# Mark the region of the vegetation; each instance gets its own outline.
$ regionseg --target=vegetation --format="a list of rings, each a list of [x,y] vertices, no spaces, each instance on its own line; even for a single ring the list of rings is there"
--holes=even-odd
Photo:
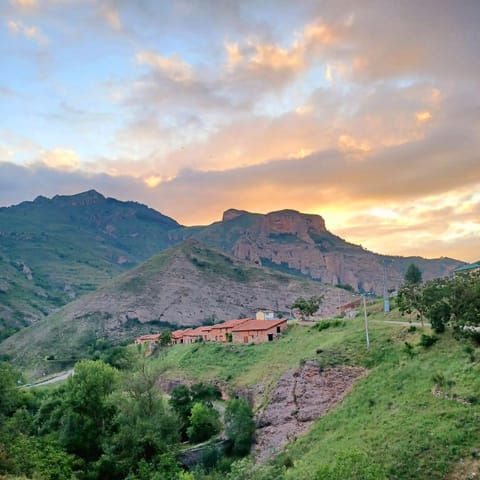
[[[293,309],[297,309],[301,312],[302,318],[309,318],[317,312],[323,300],[323,296],[313,296],[307,299],[301,297],[297,298],[291,306]]]
[[[446,324],[445,332],[433,335],[429,328],[411,328],[384,322],[384,315],[373,304],[369,313],[371,347],[367,350],[364,343],[364,327],[362,319],[322,321],[311,327],[291,326],[286,334],[276,341],[258,345],[208,344],[177,345],[167,349],[161,356],[145,359],[129,348],[132,368],[120,370],[99,361],[84,361],[76,365],[76,374],[60,387],[31,389],[16,388],[22,377],[7,364],[0,364],[0,473],[34,478],[123,479],[239,480],[294,480],[357,478],[376,480],[447,479],[459,461],[474,462],[480,431],[480,367],[478,349],[469,337],[454,338],[455,330]],[[368,375],[358,380],[350,394],[338,405],[315,423],[311,430],[291,443],[283,453],[261,467],[249,459],[237,459],[249,451],[254,431],[253,413],[247,401],[235,397],[235,392],[262,383],[264,396],[257,399],[260,406],[267,401],[272,387],[284,372],[297,367],[304,359],[314,359],[324,368],[341,364],[359,365],[368,369]],[[205,459],[189,473],[177,461],[180,440],[202,441],[217,433],[222,428],[230,441],[224,453],[206,449]],[[167,402],[155,384],[158,376],[184,379],[185,384],[175,388]],[[222,406],[218,389],[211,380],[220,381],[233,398]],[[401,319],[399,312],[392,311],[388,319]]]
[[[416,313],[421,319],[425,318],[429,320],[435,332],[442,333],[450,325],[458,337],[470,337],[480,343],[480,276],[479,272],[474,272],[457,276],[451,279],[435,279],[427,282],[422,286],[416,286],[412,288],[408,285],[401,289],[398,300],[399,307],[402,314],[409,313]]]

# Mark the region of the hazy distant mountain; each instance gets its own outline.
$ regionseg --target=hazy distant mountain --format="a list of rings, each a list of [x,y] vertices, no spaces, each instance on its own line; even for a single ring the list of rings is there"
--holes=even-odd
[[[259,264],[289,272],[304,275],[328,284],[348,284],[358,291],[383,293],[385,273],[387,288],[396,288],[401,284],[409,264],[413,262],[422,270],[424,280],[448,275],[463,262],[447,258],[433,259],[424,259],[420,257],[407,257],[380,255],[348,242],[328,231],[323,218],[318,215],[303,214],[293,210],[284,210],[263,215],[232,209],[225,212],[222,221],[205,227],[196,227],[177,231],[176,235],[187,235],[231,253],[238,258],[253,261]]]
[[[171,244],[168,232],[181,227],[177,222],[143,205],[133,202],[123,202],[110,198],[106,198],[94,190],[71,196],[56,196],[51,199],[39,197],[32,202],[24,202],[16,206],[0,209],[0,338],[4,337],[14,329],[37,320],[81,294],[92,290],[114,276],[125,271]]]
[[[352,297],[348,292],[310,280],[286,274],[234,258],[219,251],[190,240],[160,253],[141,265],[107,283],[96,291],[83,296],[55,313],[5,340],[0,346],[0,354],[9,354],[15,363],[23,365],[49,365],[43,358],[54,355],[56,361],[77,358],[93,348],[98,338],[113,341],[132,339],[138,334],[157,330],[163,326],[183,326],[200,325],[203,321],[211,319],[222,320],[253,316],[258,309],[269,308],[288,314],[292,303],[300,296],[324,295],[323,313],[334,314],[339,301],[346,302]]]

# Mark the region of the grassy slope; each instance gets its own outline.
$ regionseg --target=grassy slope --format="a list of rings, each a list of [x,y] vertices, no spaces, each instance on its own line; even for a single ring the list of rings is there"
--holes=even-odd
[[[448,392],[464,397],[480,399],[480,362],[470,362],[461,344],[446,334],[430,350],[416,345],[413,359],[404,350],[404,341],[418,345],[420,332],[409,333],[407,326],[370,322],[371,346],[370,353],[365,350],[362,320],[353,320],[344,327],[332,328],[319,332],[306,327],[294,326],[284,338],[273,343],[254,346],[205,344],[173,347],[164,358],[154,360],[163,368],[165,377],[182,377],[196,381],[214,379],[227,380],[236,388],[263,382],[272,385],[286,369],[297,367],[302,359],[316,358],[324,364],[348,363],[359,364],[370,369],[369,375],[359,380],[350,395],[339,405],[316,423],[308,433],[289,446],[288,453],[296,465],[285,473],[288,479],[311,479],[320,464],[334,462],[336,452],[357,448],[385,467],[390,479],[436,479],[449,478],[448,473],[459,459],[471,457],[472,452],[479,447],[480,431],[480,403],[468,407],[455,401],[436,398],[431,394],[433,373],[442,373],[446,379],[456,382]],[[383,318],[382,314],[374,314],[370,319]],[[315,353],[318,347],[325,351],[319,355]]]

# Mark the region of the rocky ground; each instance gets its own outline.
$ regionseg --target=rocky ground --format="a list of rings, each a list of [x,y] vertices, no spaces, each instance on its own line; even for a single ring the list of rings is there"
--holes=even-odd
[[[278,452],[288,443],[307,430],[317,418],[321,416],[343,399],[358,378],[366,374],[366,370],[359,367],[345,366],[323,369],[313,361],[308,361],[301,368],[285,373],[281,378],[274,389],[267,407],[256,415],[257,430],[256,435],[256,443],[254,447],[254,454],[259,462],[264,461],[273,454]]]

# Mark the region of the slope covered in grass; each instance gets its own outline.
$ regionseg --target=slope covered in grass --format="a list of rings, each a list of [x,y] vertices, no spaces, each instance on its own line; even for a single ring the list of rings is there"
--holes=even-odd
[[[268,399],[268,392],[286,370],[298,367],[304,360],[315,359],[322,365],[353,364],[368,368],[368,375],[358,380],[350,394],[339,404],[316,422],[310,431],[289,444],[285,453],[275,461],[289,465],[278,478],[313,480],[319,469],[335,463],[338,455],[360,452],[369,461],[377,464],[387,479],[450,479],[455,466],[464,461],[471,462],[480,452],[480,351],[472,357],[465,349],[465,344],[457,341],[447,331],[430,349],[420,346],[421,334],[431,332],[383,322],[383,314],[370,314],[370,350],[366,350],[363,321],[358,319],[324,330],[296,325],[280,340],[272,343],[251,346],[200,344],[170,348],[163,357],[152,360],[162,368],[162,377],[190,380],[221,380],[233,391],[263,383],[264,398],[257,399],[257,407],[261,408]],[[392,314],[388,319],[403,320]],[[405,347],[406,342],[414,348]]]

